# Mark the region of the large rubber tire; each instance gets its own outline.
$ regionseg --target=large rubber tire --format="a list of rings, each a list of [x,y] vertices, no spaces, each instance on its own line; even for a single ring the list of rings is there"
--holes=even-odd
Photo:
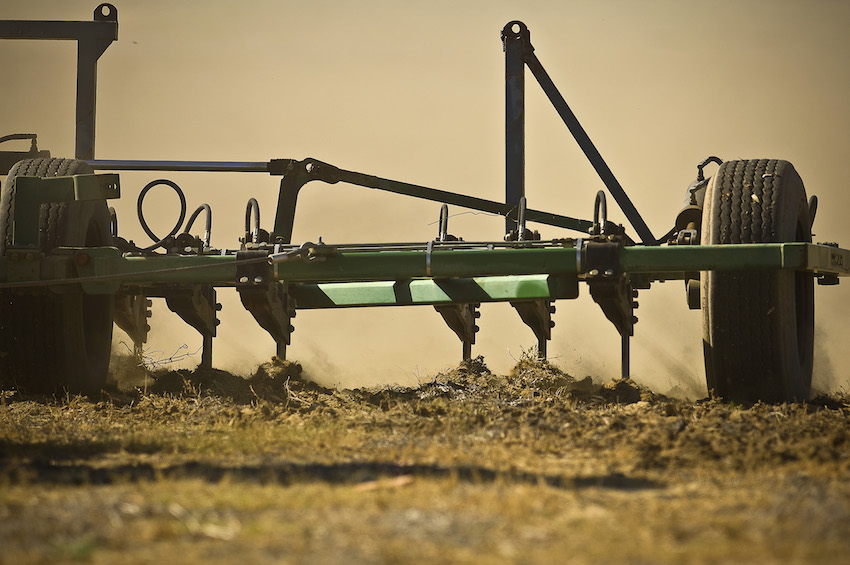
[[[785,270],[772,271],[706,272],[701,273],[701,292],[706,380],[709,391],[728,401],[781,403],[806,400],[810,396],[814,342],[814,278],[808,273]],[[801,178],[791,164],[785,161],[760,159],[723,162],[707,188],[702,224],[701,241],[705,245],[757,243],[811,242],[811,225],[805,190]]]
[[[59,294],[40,288],[29,291],[3,291],[0,295],[0,383],[32,393],[49,393],[67,391],[73,393],[97,393],[107,379],[112,336],[114,305],[112,295],[88,295],[75,288]],[[110,218],[105,201],[80,201],[42,205],[39,220],[39,248],[44,253],[61,246],[88,247],[111,245]],[[17,176],[47,177],[91,173],[92,169],[85,162],[69,159],[47,158],[21,161],[11,169],[0,193],[0,255],[12,242],[12,223],[15,207],[12,183]]]

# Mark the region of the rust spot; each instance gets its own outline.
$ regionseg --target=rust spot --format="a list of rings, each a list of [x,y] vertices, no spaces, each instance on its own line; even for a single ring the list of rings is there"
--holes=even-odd
[[[79,252],[74,255],[74,261],[76,265],[81,266],[87,265],[90,261],[90,257],[88,253],[84,252]]]

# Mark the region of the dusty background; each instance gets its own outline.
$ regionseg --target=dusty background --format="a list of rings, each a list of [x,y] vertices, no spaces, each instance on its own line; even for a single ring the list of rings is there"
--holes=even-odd
[[[214,0],[203,2],[119,2],[119,38],[99,61],[98,158],[245,160],[312,156],[343,167],[494,199],[503,196],[503,60],[498,32],[509,19],[525,21],[538,56],[657,235],[668,230],[699,160],[712,153],[723,158],[779,157],[794,162],[811,192],[822,198],[815,238],[850,244],[843,160],[850,143],[850,67],[849,4],[823,0],[528,2],[229,2]],[[461,347],[433,310],[424,309],[300,313],[290,354],[328,384],[416,383],[455,363]],[[38,132],[41,146],[62,157],[72,154],[75,48],[68,42],[0,41],[3,91],[0,107],[0,133]],[[294,240],[357,241],[428,240],[435,234],[438,206],[337,184],[304,190]],[[529,74],[527,106],[527,192],[531,206],[588,218],[599,182]],[[634,378],[664,392],[676,383],[701,394],[700,314],[687,311],[679,284],[666,284],[642,294],[633,365]],[[618,338],[587,295],[559,305],[551,354],[557,364],[573,374],[607,378],[617,374]],[[187,191],[190,207],[209,200],[214,210],[213,244],[233,248],[241,229],[244,202],[252,195],[261,200],[264,224],[270,227],[278,181],[264,175],[172,175]],[[225,304],[214,364],[246,375],[273,352],[273,344],[232,296],[222,292]],[[818,292],[819,355],[814,386],[832,390],[849,385],[845,376],[831,372],[845,342],[849,306],[841,286]],[[534,339],[507,305],[485,306],[476,350],[495,371],[506,371]],[[4,0],[0,12],[2,19],[89,19],[97,2]],[[166,311],[155,317],[150,352],[194,351],[201,340]],[[125,174],[119,211],[123,235],[143,239],[133,209],[138,191],[153,175]],[[462,214],[451,220],[450,231],[467,239],[501,238],[501,219]],[[162,232],[171,226],[173,203],[163,196],[161,217],[152,223]],[[544,238],[562,234],[547,228]]]

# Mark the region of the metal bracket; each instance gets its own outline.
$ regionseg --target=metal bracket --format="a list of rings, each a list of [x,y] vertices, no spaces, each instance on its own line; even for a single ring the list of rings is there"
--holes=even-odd
[[[588,241],[584,250],[585,279],[588,284],[592,298],[601,308],[606,317],[612,322],[621,336],[622,366],[621,376],[627,379],[629,375],[629,339],[634,333],[634,324],[638,321],[632,312],[637,306],[637,290],[632,288],[628,274],[620,272],[619,261],[620,252],[623,248],[623,239],[610,235],[605,241]]]
[[[217,318],[217,312],[221,310],[221,304],[216,302],[216,292],[214,286],[205,286],[195,285],[191,287],[170,290],[164,294],[168,308],[177,314],[188,324],[197,330],[203,336],[203,348],[200,366],[204,368],[212,368],[212,339],[216,334],[216,327],[220,322]]]
[[[241,285],[237,287],[243,305],[252,315],[261,327],[267,331],[276,342],[276,356],[280,359],[286,359],[286,348],[291,342],[291,333],[295,330],[290,321],[296,314],[292,301],[289,295],[285,284],[268,284],[264,285]]]
[[[479,331],[479,327],[475,323],[480,316],[479,308],[480,304],[475,304],[466,303],[462,304],[440,305],[434,305],[435,310],[441,315],[449,327],[454,331],[461,341],[463,345],[463,360],[467,360],[471,359],[471,349],[475,342],[475,334]]]
[[[143,294],[117,294],[115,298],[114,322],[133,340],[133,351],[135,355],[141,356],[150,328],[148,321],[152,314],[150,308],[153,302]]]
[[[277,357],[285,360],[286,346],[290,344],[290,336],[294,329],[290,320],[295,317],[295,310],[288,294],[286,285],[275,282],[275,277],[269,275],[270,266],[268,260],[260,262],[243,264],[236,268],[236,287],[243,305],[255,319],[275,340]],[[237,253],[237,262],[247,259],[258,259],[271,257],[264,251],[241,251]],[[278,259],[282,260],[298,258],[305,260],[312,248],[306,245]],[[320,247],[315,244],[309,244],[314,247]]]
[[[834,274],[817,274],[817,285],[828,286],[838,285],[840,281],[839,277]],[[835,254],[830,257],[831,266],[840,267],[844,267],[844,259],[842,255],[838,254]],[[836,242],[826,242],[818,244],[834,248],[839,248],[839,244]],[[815,209],[816,207],[816,200],[815,202]]]
[[[100,175],[84,174],[80,175],[44,178],[23,176],[13,179],[13,188],[15,207],[12,245],[38,247],[39,241],[39,218],[41,205],[47,203],[120,198],[120,182],[117,174],[106,174]]]
[[[6,264],[7,281],[12,282],[35,281],[39,280],[41,275],[41,263],[42,255],[37,249],[27,248],[8,248],[5,255],[7,259]]]
[[[545,360],[547,356],[547,346],[548,342],[551,338],[551,329],[556,324],[551,320],[551,316],[555,311],[555,306],[553,301],[533,301],[531,302],[510,302],[519,314],[523,322],[532,329],[538,340],[538,359]]]
[[[246,286],[268,285],[269,283],[274,281],[270,266],[267,260],[255,262],[247,262],[243,263],[244,260],[257,259],[267,259],[270,255],[264,251],[240,251],[236,253],[236,278],[235,282],[238,288]]]

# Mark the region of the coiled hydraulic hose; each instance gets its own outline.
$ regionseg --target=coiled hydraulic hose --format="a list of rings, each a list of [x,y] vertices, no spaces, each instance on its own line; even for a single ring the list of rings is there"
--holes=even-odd
[[[147,184],[140,192],[137,203],[137,212],[140,223],[144,231],[155,243],[147,248],[138,249],[143,252],[152,251],[163,246],[167,240],[177,234],[186,216],[187,206],[185,195],[182,190],[175,182],[165,179],[157,179]],[[180,201],[180,213],[177,223],[166,236],[161,238],[152,232],[145,219],[143,211],[143,201],[150,189],[159,185],[166,185],[173,189]],[[205,228],[203,242],[203,249],[207,251],[210,247],[212,216],[211,207],[206,203],[202,203],[190,216],[182,233],[188,234],[199,214],[205,211]],[[117,217],[114,221],[115,230],[117,233]]]
[[[187,208],[186,199],[182,189],[173,181],[166,179],[157,179],[147,184],[140,192],[137,202],[137,213],[141,226],[145,232],[155,243],[147,248],[140,249],[140,251],[152,251],[164,245],[167,239],[178,233],[185,217]],[[165,237],[159,238],[149,227],[144,217],[143,208],[143,202],[146,195],[152,188],[159,185],[165,185],[171,187],[179,197],[180,203],[180,214],[177,223]]]

